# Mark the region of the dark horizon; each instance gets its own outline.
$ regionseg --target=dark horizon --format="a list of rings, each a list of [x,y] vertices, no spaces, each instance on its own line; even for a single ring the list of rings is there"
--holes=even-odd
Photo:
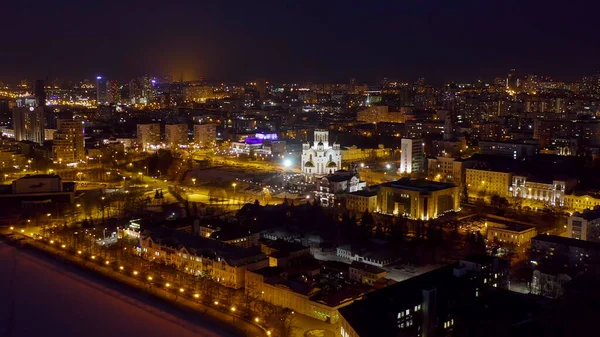
[[[560,2],[464,1],[459,4],[436,1],[413,3],[386,1],[378,4],[368,3],[349,4],[342,1],[289,3],[274,0],[255,3],[239,1],[204,3],[176,0],[165,3],[157,0],[117,2],[95,2],[30,0],[5,4],[5,26],[14,28],[16,33],[4,36],[4,50],[0,55],[0,81],[15,83],[22,79],[64,78],[69,80],[92,79],[99,75],[123,81],[145,74],[172,75],[176,81],[182,72],[186,80],[203,78],[224,81],[244,81],[261,78],[277,82],[347,83],[353,77],[360,83],[372,83],[387,77],[409,82],[423,76],[428,83],[469,82],[479,79],[489,82],[496,77],[504,77],[512,67],[520,74],[548,75],[561,80],[574,80],[600,71],[594,56],[600,54],[600,45],[596,44],[595,14],[600,8],[598,3],[587,4],[583,1]]]

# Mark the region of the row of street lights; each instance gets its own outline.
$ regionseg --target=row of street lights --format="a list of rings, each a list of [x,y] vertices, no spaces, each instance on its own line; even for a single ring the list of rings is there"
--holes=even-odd
[[[53,240],[49,239],[48,242],[51,246],[57,244],[62,249],[67,249],[67,245],[63,243],[62,244]],[[165,282],[164,286],[166,290],[171,289],[177,289],[169,282]],[[133,270],[131,273],[132,277],[136,277],[141,276],[139,271]],[[195,292],[190,295],[195,299],[199,299],[201,295],[197,292]],[[93,261],[99,261],[98,256],[94,255],[90,255],[89,258]],[[152,275],[148,275],[146,278],[148,282],[152,283],[154,279]],[[229,310],[232,314],[236,312],[237,308],[235,306],[231,306]],[[187,293],[184,288],[180,287],[177,291],[181,294]],[[121,264],[118,268],[120,272],[125,272],[125,267]],[[84,252],[81,250],[77,250],[75,255],[83,255]],[[261,321],[259,317],[255,317],[254,320],[255,323],[260,323]],[[112,263],[108,260],[105,260],[104,265],[108,266]],[[216,299],[213,304],[218,307],[220,302]],[[269,337],[271,335],[271,331],[267,329],[266,333]],[[43,240],[44,239],[40,234],[37,239]],[[21,233],[25,234],[25,230],[21,228]],[[11,231],[16,229],[14,227],[10,227]],[[32,233],[33,238],[36,239],[35,235]],[[48,216],[52,215],[49,212]]]

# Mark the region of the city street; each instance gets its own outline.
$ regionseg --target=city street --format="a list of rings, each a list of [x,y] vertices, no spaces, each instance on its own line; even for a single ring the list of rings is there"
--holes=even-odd
[[[186,337],[201,336],[215,337],[222,336],[237,336],[236,333],[226,330],[198,316],[180,312],[150,297],[139,294],[123,293],[125,287],[101,281],[78,270],[22,249],[17,249],[0,241],[0,310],[0,336],[21,337],[43,336],[49,331],[61,331],[62,337],[103,337],[107,335],[120,336],[182,336]]]

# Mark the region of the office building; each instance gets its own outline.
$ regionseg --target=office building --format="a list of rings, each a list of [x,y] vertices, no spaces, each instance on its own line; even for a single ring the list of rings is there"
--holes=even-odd
[[[189,142],[188,139],[188,124],[166,124],[165,127],[165,142],[168,147],[173,148],[179,148],[183,146],[187,147]]]
[[[154,150],[160,147],[161,142],[160,123],[153,123],[149,124],[137,124],[137,140],[138,144],[142,147],[143,151]]]
[[[207,147],[211,147],[216,145],[216,139],[217,135],[216,128],[216,124],[198,124],[194,126],[194,142],[199,146]]]
[[[415,139],[403,138],[401,141],[401,156],[399,172],[401,174],[405,174],[420,173],[424,171],[425,160],[424,149],[424,144],[422,139]]]
[[[108,102],[107,89],[107,83],[106,79],[100,76],[97,76],[96,83],[96,92],[97,104],[99,105],[103,105],[107,103]]]
[[[58,161],[62,163],[75,163],[85,159],[86,154],[85,153],[84,128],[81,122],[70,120],[63,120],[59,119],[57,123],[57,130],[53,135],[53,145],[52,149],[54,161]]]
[[[575,239],[589,241],[600,242],[600,206],[595,206],[593,210],[586,209],[582,212],[576,212],[569,217],[568,222],[568,237]]]
[[[13,122],[15,137],[16,141],[31,141],[42,145],[45,139],[44,124],[44,107],[26,106],[13,108]]]
[[[311,147],[309,143],[304,143],[302,150],[301,169],[304,174],[309,177],[318,176],[322,176],[333,173],[341,168],[341,163],[342,159],[340,145],[335,143],[330,145],[328,140],[329,132],[326,130],[315,130],[313,146]]]
[[[430,181],[423,179],[417,179],[403,178],[393,182],[384,183],[380,185],[378,195],[378,210],[382,213],[408,217],[412,219],[419,219],[426,220],[436,218],[445,212],[450,211],[458,211],[460,207],[459,189],[455,184]]]

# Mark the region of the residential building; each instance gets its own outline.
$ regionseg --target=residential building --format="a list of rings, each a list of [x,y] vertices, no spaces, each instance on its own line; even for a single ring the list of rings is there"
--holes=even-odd
[[[244,248],[209,239],[201,236],[165,227],[159,227],[145,232],[140,239],[139,253],[142,257],[151,261],[171,265],[177,269],[195,275],[206,275],[225,286],[237,289],[244,288],[246,272],[251,270],[263,268],[268,266],[268,261],[263,253],[257,248]]]
[[[173,149],[177,149],[181,147],[187,147],[189,143],[188,138],[188,124],[166,124],[165,127],[165,142],[168,147]]]
[[[531,284],[533,294],[554,298],[562,296],[566,283],[588,271],[597,271],[600,264],[600,243],[551,235],[538,235],[531,240],[531,254],[530,259],[532,263],[536,268],[533,273]]]
[[[588,241],[600,242],[600,206],[595,206],[593,210],[586,209],[582,213],[576,212],[569,217],[568,222],[568,237],[570,238]]]
[[[590,266],[598,266],[600,263],[600,243],[575,239],[552,235],[539,235],[531,239],[531,261],[538,265],[545,265],[551,267],[562,269],[572,274],[588,270]]]
[[[529,140],[513,141],[479,141],[478,145],[479,147],[479,153],[489,155],[495,155],[515,159],[520,159],[532,156],[539,152],[539,141],[534,139]]]
[[[459,188],[455,185],[451,183],[436,182],[423,179],[417,179],[403,178],[393,182],[381,184],[378,193],[378,211],[382,213],[408,217],[412,219],[419,219],[426,220],[436,218],[445,212],[450,211],[458,211],[460,207]]]
[[[351,212],[358,213],[362,213],[367,212],[372,213],[377,210],[377,198],[378,190],[371,188],[369,189],[365,189],[354,192],[349,193],[345,195],[346,203],[346,208]]]
[[[137,140],[138,144],[142,147],[143,151],[153,150],[159,148],[161,143],[160,123],[152,123],[150,124],[137,124]]]
[[[13,122],[15,138],[18,141],[31,141],[42,145],[45,139],[44,124],[44,107],[38,106],[39,107],[31,106],[20,106],[13,109]]]
[[[511,195],[509,189],[512,184],[512,173],[505,171],[497,171],[485,169],[467,168],[466,170],[465,183],[466,183],[470,199],[482,199],[489,198],[494,195],[498,195],[500,197],[507,197]]]
[[[474,261],[468,258],[463,260],[408,279],[377,291],[365,294],[362,299],[340,309],[340,326],[339,334],[343,337],[347,337],[436,336],[450,336],[456,324],[457,325],[468,319],[468,315],[461,315],[462,311],[467,309],[476,303],[479,297],[487,294],[495,286],[502,287],[501,281],[490,283],[490,275],[498,274],[498,280],[505,278],[500,273],[508,274],[508,264],[504,262],[494,262],[493,258],[487,260],[478,258]]]
[[[76,163],[85,159],[86,154],[85,152],[84,129],[83,124],[79,121],[59,119],[57,122],[57,130],[53,135],[53,143],[52,152],[54,161],[65,163]]]
[[[326,130],[315,130],[313,146],[311,147],[309,143],[304,143],[302,149],[301,169],[303,174],[309,179],[333,173],[341,169],[341,165],[342,159],[340,145],[335,143],[330,146],[328,139],[330,133]]]
[[[382,279],[385,279],[387,275],[387,271],[381,268],[371,265],[356,261],[353,261],[349,268],[349,275],[350,279],[364,284],[373,285]]]
[[[96,100],[98,105],[103,105],[107,103],[108,101],[107,85],[107,81],[104,77],[98,76],[96,80]]]
[[[465,179],[465,173],[466,169],[473,166],[474,162],[452,157],[439,156],[434,158],[427,158],[427,169],[429,178],[438,181],[448,181],[460,186],[464,185]]]
[[[399,172],[400,174],[404,174],[419,173],[424,171],[425,160],[424,149],[424,143],[422,139],[415,139],[403,138],[401,141],[401,156]]]
[[[207,147],[211,147],[216,145],[217,132],[216,131],[216,124],[195,124],[194,127],[194,141],[198,146]]]

